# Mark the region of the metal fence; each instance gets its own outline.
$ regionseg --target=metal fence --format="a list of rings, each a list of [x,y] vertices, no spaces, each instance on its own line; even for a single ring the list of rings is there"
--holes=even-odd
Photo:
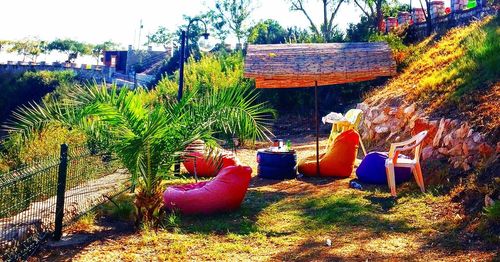
[[[23,168],[15,170],[5,174],[0,174],[0,260],[7,261],[14,261],[27,258],[42,242],[50,237],[56,240],[61,238],[63,226],[69,224],[80,216],[127,189],[128,173],[121,169],[116,169],[117,165],[116,161],[112,161],[110,156],[97,154],[92,154],[87,148],[74,148],[68,149],[68,145],[61,145],[61,151],[59,156],[51,156],[42,161],[35,162]]]

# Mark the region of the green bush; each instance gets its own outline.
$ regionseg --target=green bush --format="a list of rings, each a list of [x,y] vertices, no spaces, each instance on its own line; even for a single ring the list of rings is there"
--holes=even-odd
[[[205,94],[213,90],[229,88],[240,86],[248,86],[252,83],[243,77],[243,55],[240,53],[235,53],[233,54],[229,54],[217,56],[211,55],[206,55],[196,62],[194,58],[190,58],[185,67],[184,78],[185,88],[183,93],[198,92],[200,95]],[[156,89],[159,93],[175,97],[177,93],[178,87],[179,74],[178,71],[171,77],[165,77],[157,84]]]
[[[0,94],[0,122],[4,122],[9,116],[12,110],[21,105],[31,101],[38,101],[45,95],[55,90],[57,87],[73,83],[75,78],[75,73],[72,71],[38,71],[34,72],[29,71],[22,73],[4,73],[0,74],[0,88],[2,91]]]
[[[489,220],[493,222],[500,223],[500,201],[496,200],[494,204],[488,207],[485,207],[484,212],[485,210],[485,214],[488,219]]]

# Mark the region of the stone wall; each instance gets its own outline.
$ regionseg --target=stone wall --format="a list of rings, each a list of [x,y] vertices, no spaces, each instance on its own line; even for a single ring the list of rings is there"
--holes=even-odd
[[[422,157],[422,161],[431,161],[434,159],[448,159],[451,167],[467,171],[474,167],[478,167],[483,159],[491,157],[495,153],[500,153],[500,141],[495,145],[489,144],[485,139],[484,135],[474,130],[468,123],[449,118],[431,119],[427,116],[413,104],[409,105],[404,103],[389,106],[385,104],[373,105],[369,105],[365,103],[361,103],[356,107],[364,111],[364,119],[361,130],[363,140],[372,142],[369,144],[383,144],[387,147],[390,142],[399,142],[407,139],[421,131],[428,130],[429,132],[423,143]]]
[[[78,66],[75,64],[63,64],[59,63],[47,64],[42,62],[40,63],[24,63],[20,62],[14,63],[11,62],[7,64],[0,64],[0,73],[5,72],[20,73],[28,71],[52,71],[73,70],[76,74],[78,78],[92,81],[94,80],[99,83],[102,82],[112,82],[113,72],[114,74],[114,68],[107,67],[101,66],[89,65],[85,65]]]

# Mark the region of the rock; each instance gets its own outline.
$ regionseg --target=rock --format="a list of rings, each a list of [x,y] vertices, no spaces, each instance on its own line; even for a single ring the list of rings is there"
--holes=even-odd
[[[493,206],[495,202],[490,196],[486,195],[485,194],[484,202],[485,202],[484,206],[487,207]]]
[[[393,119],[389,121],[389,127],[390,131],[395,133],[399,131],[401,131],[401,124],[400,126],[401,122],[397,119]]]
[[[470,170],[471,169],[470,165],[466,162],[463,162],[462,165],[463,170],[466,171]]]
[[[479,143],[482,139],[482,135],[478,132],[474,132],[472,135],[472,138],[475,143]]]
[[[481,143],[483,144],[480,144],[478,149],[480,154],[484,157],[489,157],[493,152],[493,148],[487,144],[485,143]]]
[[[459,121],[455,119],[450,122],[450,127],[453,128],[457,127],[459,125]]]
[[[372,124],[379,124],[384,123],[390,118],[384,113],[383,113],[379,115],[374,119],[372,120]]]
[[[356,107],[358,109],[362,110],[364,112],[368,112],[366,111],[370,108],[369,107],[366,103],[358,103]]]
[[[376,134],[374,130],[373,129],[370,129],[369,133],[368,131],[368,140],[372,140],[374,139]]]
[[[394,135],[398,133],[396,132],[391,132],[387,138],[384,140],[387,142],[389,142]]]
[[[444,147],[440,147],[442,148],[438,148],[438,150],[437,150],[440,154],[447,155],[448,155],[448,149]]]
[[[433,145],[434,147],[438,147],[441,140],[442,135],[445,128],[445,120],[443,117],[440,121],[438,129],[436,133],[436,135],[433,140]]]
[[[412,104],[409,106],[405,108],[403,112],[407,115],[414,113],[415,111],[416,106],[414,102],[413,104]]]
[[[424,160],[429,159],[432,155],[434,151],[432,146],[426,146],[422,151],[422,160]]]
[[[74,235],[67,236],[63,236],[60,241],[51,241],[48,243],[48,247],[53,248],[69,248],[87,243],[89,241],[90,237],[89,235],[78,234],[74,234]]]
[[[375,133],[380,134],[389,132],[389,128],[386,126],[377,126],[374,128],[375,132]]]
[[[368,112],[367,117],[370,119],[372,119],[379,115],[380,115],[380,110],[376,107],[372,107]]]
[[[465,156],[469,155],[469,148],[466,142],[465,141],[462,145],[462,149],[463,153]]]
[[[418,115],[414,115],[408,122],[409,122],[409,125],[408,125],[410,129],[413,129],[415,127],[415,123],[418,118]]]
[[[453,139],[452,133],[451,133],[447,135],[443,138],[443,143],[446,147],[447,146],[451,145],[451,143]]]
[[[391,108],[387,113],[387,115],[395,117],[397,115],[398,109],[399,108]]]
[[[477,144],[470,138],[468,138],[465,143],[467,144],[467,149],[468,147],[469,152],[472,151],[474,151],[478,149],[478,144]]]
[[[469,132],[470,129],[467,123],[463,123],[460,128],[456,130],[455,131],[455,137],[462,139],[466,137]]]
[[[403,119],[405,114],[404,113],[404,109],[401,107],[399,107],[396,112],[395,117],[398,119]]]
[[[326,245],[329,246],[333,245],[332,244],[332,243],[331,239],[327,239],[326,241]]]
[[[448,149],[448,154],[453,156],[457,156],[462,155],[462,146],[463,145],[459,144],[455,146],[449,150]]]
[[[365,126],[369,129],[371,128],[372,123],[367,119],[365,119],[364,122]]]
[[[411,131],[411,135],[414,136],[423,131],[426,130],[428,131],[426,138],[424,140],[423,144],[426,145],[430,143],[431,143],[437,132],[437,121],[433,121],[429,122],[427,119],[423,118],[418,118],[415,122],[415,124]]]

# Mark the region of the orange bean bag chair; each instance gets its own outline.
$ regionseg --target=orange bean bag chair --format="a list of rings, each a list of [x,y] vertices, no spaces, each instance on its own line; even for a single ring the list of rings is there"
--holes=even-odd
[[[332,145],[328,147],[328,151],[320,155],[320,159],[319,164],[320,168],[320,172],[319,176],[345,178],[350,176],[353,170],[359,143],[359,135],[356,131],[351,129],[340,133],[335,139]],[[298,172],[306,176],[317,176],[316,161],[316,155],[312,155],[300,161],[298,165]]]
[[[191,175],[195,175],[195,166],[194,164],[196,160],[196,175],[199,177],[215,177],[220,170],[225,167],[238,165],[238,161],[233,154],[223,153],[219,158],[207,158],[206,154],[199,152],[191,152],[186,158],[183,162],[183,164],[186,169]]]
[[[167,188],[163,194],[163,199],[165,207],[171,210],[179,211],[183,214],[211,214],[221,212],[228,212],[239,208],[245,196],[251,177],[252,169],[247,166],[231,166],[222,169],[215,178],[211,181],[185,185],[173,186]]]

